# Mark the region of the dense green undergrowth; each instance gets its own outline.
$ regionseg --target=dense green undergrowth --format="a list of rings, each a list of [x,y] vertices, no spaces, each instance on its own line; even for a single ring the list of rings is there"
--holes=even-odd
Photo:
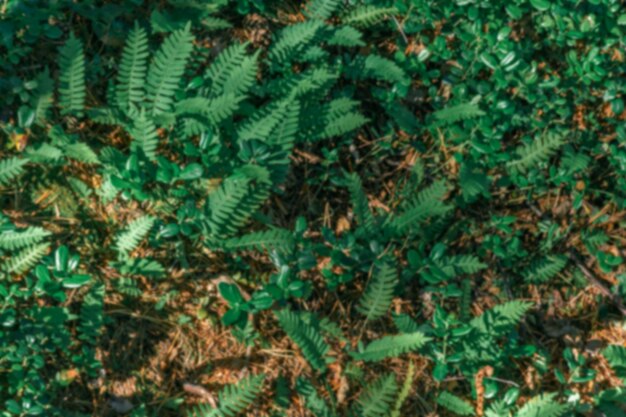
[[[625,279],[622,254],[626,180],[624,107],[626,7],[618,0],[513,0],[359,1],[315,0],[296,2],[167,0],[163,2],[7,1],[0,6],[0,205],[0,408],[3,416],[184,415],[194,416],[289,415],[382,417],[423,415],[504,417],[621,416],[625,413],[626,334],[623,330]],[[118,317],[122,310],[174,328],[181,334],[198,335],[208,324],[213,338],[226,329],[247,351],[246,360],[204,400],[182,389],[182,380],[212,378],[214,351],[192,353],[209,356],[209,366],[197,366],[170,384],[142,380],[124,402],[109,390],[108,375],[131,364],[117,363],[111,357],[141,357],[149,352],[114,352],[139,330],[128,330]]]

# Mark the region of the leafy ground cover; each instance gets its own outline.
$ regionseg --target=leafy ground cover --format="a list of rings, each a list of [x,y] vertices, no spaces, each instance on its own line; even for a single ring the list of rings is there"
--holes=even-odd
[[[257,0],[71,1],[6,0],[0,7],[0,409],[2,416],[277,416],[353,417],[450,416],[521,417],[623,416],[626,411],[625,244],[626,168],[624,109],[626,9],[620,0],[532,0],[264,1]]]

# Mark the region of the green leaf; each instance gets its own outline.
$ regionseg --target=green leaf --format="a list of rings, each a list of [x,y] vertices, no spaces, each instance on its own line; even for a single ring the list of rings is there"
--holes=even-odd
[[[74,275],[70,277],[63,280],[62,284],[64,288],[72,289],[81,287],[85,285],[91,281],[91,277],[88,275]]]
[[[379,361],[391,357],[397,357],[405,353],[418,350],[432,339],[420,332],[416,332],[399,335],[387,336],[372,342],[361,352],[351,352],[350,354],[354,359],[369,362]]]
[[[30,161],[26,158],[11,157],[6,159],[0,160],[0,185],[8,185],[13,179],[22,174],[24,170],[22,167]]]
[[[461,416],[470,416],[474,415],[474,409],[471,404],[460,398],[446,391],[442,391],[439,395],[437,399],[437,403],[455,414]]]
[[[85,105],[86,92],[85,83],[85,59],[82,42],[71,33],[69,38],[65,44],[61,47],[59,53],[60,79],[59,91],[61,111],[62,114],[74,114],[78,116],[82,115]]]
[[[530,0],[531,5],[536,9],[540,11],[544,11],[548,10],[551,6],[551,4],[549,0]]]

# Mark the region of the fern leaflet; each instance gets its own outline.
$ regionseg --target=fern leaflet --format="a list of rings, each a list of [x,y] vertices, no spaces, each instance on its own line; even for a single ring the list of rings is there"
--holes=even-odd
[[[263,373],[258,375],[250,376],[235,385],[227,385],[219,394],[219,402],[218,407],[214,408],[207,404],[201,404],[193,408],[188,414],[189,417],[235,417],[243,412],[252,405],[261,392],[263,382],[265,377]]]
[[[50,245],[47,243],[43,243],[38,245],[28,247],[14,255],[4,264],[3,269],[9,273],[16,273],[20,274],[30,269],[38,263],[47,253]]]
[[[171,112],[175,94],[193,48],[193,36],[190,30],[191,26],[188,23],[185,28],[175,31],[166,39],[157,52],[148,70],[147,83],[147,98],[151,105],[150,109],[153,115]]]
[[[365,316],[367,320],[371,320],[379,318],[385,315],[391,303],[393,296],[393,292],[398,282],[397,270],[393,262],[388,261],[376,266],[371,279],[359,302],[358,306],[356,307],[359,312]]]
[[[70,114],[75,114],[81,116],[85,106],[85,99],[86,95],[85,86],[85,57],[82,42],[76,38],[72,33],[67,41],[60,49],[59,53],[60,77],[59,75],[60,84],[59,89],[61,112],[63,115]]]
[[[417,350],[424,346],[432,338],[426,337],[422,332],[414,332],[405,334],[386,336],[372,342],[361,352],[352,352],[351,355],[354,359],[369,362],[376,362],[391,357],[396,357],[408,352]]]
[[[383,417],[388,415],[397,393],[398,387],[394,374],[384,374],[366,386],[355,404],[354,415],[366,417]]]
[[[11,157],[0,161],[0,185],[6,185],[10,183],[13,179],[24,172],[23,166],[30,161],[26,158]]]
[[[326,353],[329,349],[329,347],[318,330],[311,325],[307,323],[296,313],[286,309],[276,312],[280,325],[287,334],[300,348],[304,356],[313,368],[318,371],[323,373],[327,367]]]
[[[43,239],[51,234],[50,232],[40,227],[29,227],[22,230],[19,229],[7,231],[0,233],[0,249],[9,250],[16,250],[28,246],[34,245],[41,242]]]
[[[148,45],[148,38],[145,30],[143,30],[136,21],[134,27],[129,33],[119,66],[119,71],[117,77],[116,94],[117,104],[122,110],[127,111],[133,106],[139,107],[145,98],[145,86],[149,54]]]
[[[156,218],[145,214],[145,216],[140,217],[131,222],[123,232],[119,234],[116,240],[115,247],[117,251],[120,255],[126,255],[137,247],[141,241],[149,232],[155,222]]]
[[[445,408],[455,414],[461,416],[469,416],[474,415],[474,410],[471,404],[455,395],[447,391],[442,391],[437,399],[437,404]]]

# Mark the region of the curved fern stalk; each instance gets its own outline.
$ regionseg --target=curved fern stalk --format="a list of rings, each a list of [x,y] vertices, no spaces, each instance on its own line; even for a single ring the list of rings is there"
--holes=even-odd
[[[345,16],[342,20],[344,24],[360,27],[367,27],[375,25],[393,14],[397,13],[397,9],[394,7],[379,7],[371,5],[364,5],[356,8]]]
[[[28,247],[13,256],[4,264],[2,269],[9,273],[15,273],[20,274],[27,271],[37,264],[48,252],[50,245],[47,243],[37,245]]]
[[[28,246],[34,245],[41,242],[43,239],[51,234],[50,232],[40,227],[29,227],[22,230],[11,230],[0,233],[0,249],[9,250],[16,250]]]
[[[471,404],[459,397],[446,391],[442,391],[437,399],[437,404],[445,408],[455,414],[461,416],[471,416],[475,414],[474,409]]]
[[[235,417],[243,412],[252,405],[261,392],[262,387],[265,377],[264,373],[247,377],[235,385],[228,385],[218,394],[219,403],[216,409],[207,404],[200,404],[187,413],[188,417]]]
[[[362,352],[351,352],[350,354],[354,359],[369,362],[376,362],[391,357],[397,357],[405,353],[419,349],[432,339],[419,332],[410,333],[383,337],[370,343]]]
[[[206,72],[205,76],[210,82],[210,86],[209,97],[216,97],[225,94],[232,94],[236,96],[246,93],[254,83],[257,72],[257,59],[260,51],[255,52],[251,57],[245,52],[250,43],[246,42],[241,44],[233,45],[221,52]]]
[[[376,266],[371,279],[366,288],[356,308],[358,312],[365,316],[367,321],[376,319],[385,315],[391,303],[393,296],[393,292],[398,282],[397,270],[391,261],[385,261],[380,266]]]
[[[193,36],[190,30],[192,26],[188,23],[185,28],[175,31],[166,39],[157,52],[148,70],[147,83],[147,98],[150,103],[150,109],[153,115],[171,112],[175,94],[193,48]]]
[[[141,149],[146,157],[155,162],[157,155],[157,149],[159,140],[156,127],[151,118],[147,116],[144,109],[142,108],[139,114],[139,116],[134,119],[134,123],[131,134],[133,139],[131,143],[131,150],[134,151]]]
[[[326,371],[327,367],[326,354],[329,350],[329,346],[325,341],[319,331],[311,325],[306,323],[298,314],[286,309],[276,312],[277,317],[281,327],[287,334],[300,348],[304,356],[312,367],[314,369],[322,373]]]
[[[366,195],[365,195],[360,177],[355,172],[350,174],[346,175],[347,185],[350,195],[353,213],[356,221],[359,226],[362,227],[365,234],[370,234],[374,232],[375,226],[375,222],[374,217],[369,207],[369,202]]]
[[[278,250],[284,252],[288,252],[294,249],[294,240],[291,231],[284,229],[272,229],[258,232],[253,232],[243,236],[235,238],[227,239],[223,244],[224,249],[231,250],[247,250],[251,249],[264,250]]]
[[[389,417],[401,417],[401,410],[402,406],[410,394],[410,390],[412,385],[415,372],[415,367],[412,361],[409,362],[408,370],[403,383],[401,389],[395,402],[392,410]]]
[[[24,172],[23,166],[30,161],[26,158],[11,157],[0,161],[0,185],[7,185],[15,178]]]
[[[397,393],[398,387],[394,374],[384,374],[366,386],[353,407],[353,415],[361,417],[384,417],[388,415]]]
[[[323,19],[321,20],[329,19],[337,9],[341,3],[341,0],[311,0],[305,7],[305,13],[308,17],[316,19]]]
[[[531,399],[520,408],[515,415],[515,417],[562,417],[569,413],[571,407],[567,404],[563,404],[559,403],[555,400],[556,394],[552,393],[547,394],[542,394]]]
[[[85,57],[82,42],[71,33],[69,38],[66,42],[60,49],[59,63],[60,67],[60,84],[59,89],[61,112],[62,115],[71,114],[81,116],[85,106],[85,99],[86,95],[85,84]]]
[[[149,53],[148,44],[148,38],[145,30],[136,22],[133,29],[130,32],[124,49],[122,55],[117,78],[116,92],[117,104],[119,108],[126,112],[133,106],[139,107],[145,98],[145,87]]]
[[[553,132],[548,133],[535,139],[529,144],[517,148],[518,159],[508,162],[507,167],[509,171],[523,173],[540,163],[549,159],[565,142],[565,137],[561,134],[557,134]]]
[[[123,232],[119,234],[116,240],[115,247],[116,250],[120,255],[125,256],[130,252],[135,249],[149,232],[155,222],[155,217],[146,215],[138,218],[131,222]]]

